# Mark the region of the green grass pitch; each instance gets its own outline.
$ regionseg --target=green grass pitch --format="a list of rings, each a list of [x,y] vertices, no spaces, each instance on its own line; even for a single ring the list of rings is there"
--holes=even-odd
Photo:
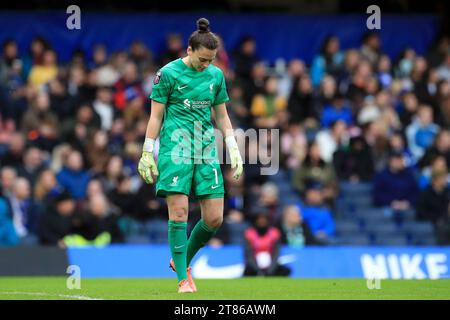
[[[242,299],[257,300],[297,300],[306,299],[310,300],[341,299],[347,300],[412,299],[417,300],[430,299],[434,300],[441,299],[450,300],[450,280],[446,279],[436,280],[381,280],[381,288],[369,290],[365,279],[301,279],[279,278],[248,278],[219,280],[215,279],[198,279],[196,282],[199,292],[192,294],[178,294],[176,280],[172,279],[81,279],[81,289],[67,289],[65,277],[0,277],[0,300],[57,299],[89,299],[120,300],[124,299],[143,300],[151,299],[156,300],[238,300]]]

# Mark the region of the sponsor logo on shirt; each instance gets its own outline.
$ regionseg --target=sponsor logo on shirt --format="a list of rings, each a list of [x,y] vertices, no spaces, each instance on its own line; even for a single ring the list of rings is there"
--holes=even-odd
[[[207,108],[211,107],[211,101],[209,100],[192,100],[186,99],[183,101],[184,107],[185,109],[189,109],[192,108],[196,109]]]

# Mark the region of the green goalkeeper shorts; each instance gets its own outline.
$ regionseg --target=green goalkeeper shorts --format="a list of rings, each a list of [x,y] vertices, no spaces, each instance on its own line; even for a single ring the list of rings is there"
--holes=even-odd
[[[223,179],[219,162],[217,159],[211,160],[196,160],[179,158],[170,156],[160,155],[158,158],[157,165],[159,173],[156,183],[156,196],[164,198],[171,194],[184,194],[189,196],[192,188],[197,199],[220,198],[224,196],[224,190]]]

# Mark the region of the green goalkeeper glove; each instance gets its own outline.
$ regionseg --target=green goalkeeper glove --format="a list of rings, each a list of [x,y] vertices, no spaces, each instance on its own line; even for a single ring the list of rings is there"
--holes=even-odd
[[[154,140],[146,138],[145,141],[141,158],[138,165],[138,171],[141,176],[146,183],[149,184],[153,183],[153,179],[152,174],[157,177],[159,174],[156,164],[154,160],[153,153]]]
[[[230,156],[231,163],[231,167],[232,169],[236,168],[236,169],[233,175],[234,179],[238,180],[242,174],[243,172],[243,163],[237,143],[234,137],[235,136],[226,136],[225,140]]]

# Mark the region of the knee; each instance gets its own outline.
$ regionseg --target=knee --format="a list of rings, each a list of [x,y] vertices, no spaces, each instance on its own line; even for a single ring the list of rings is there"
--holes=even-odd
[[[223,217],[221,216],[217,216],[219,217],[214,217],[206,219],[204,219],[207,226],[212,229],[216,229],[220,227],[221,226],[223,222]]]
[[[177,222],[186,222],[187,220],[188,211],[187,207],[183,206],[176,206],[172,208],[171,209],[171,215],[170,219]]]

